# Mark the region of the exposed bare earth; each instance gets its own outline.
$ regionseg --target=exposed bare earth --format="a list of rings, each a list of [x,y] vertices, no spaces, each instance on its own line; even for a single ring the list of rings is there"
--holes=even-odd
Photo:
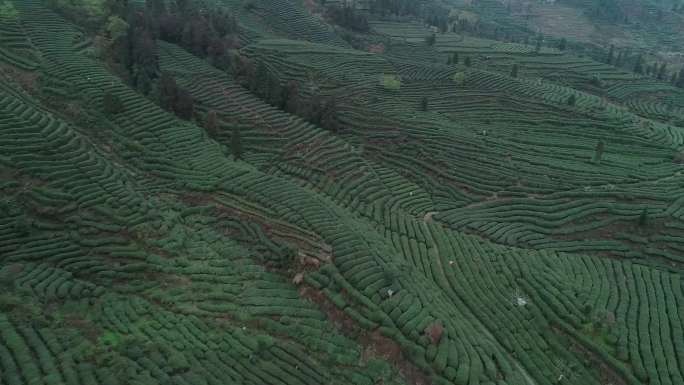
[[[382,335],[378,330],[368,331],[360,328],[352,318],[327,299],[323,293],[310,287],[304,286],[300,288],[300,295],[304,298],[306,298],[317,304],[321,310],[325,312],[332,323],[337,326],[338,330],[349,337],[355,339],[364,349],[362,359],[367,360],[373,357],[379,357],[386,360],[396,367],[399,372],[404,378],[408,384],[417,385],[431,385],[430,378],[417,367],[410,362],[408,358],[403,355],[401,348],[395,341]]]

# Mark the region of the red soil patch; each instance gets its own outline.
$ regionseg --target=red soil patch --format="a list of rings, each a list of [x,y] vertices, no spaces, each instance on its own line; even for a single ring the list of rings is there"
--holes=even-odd
[[[78,330],[88,340],[93,343],[97,342],[97,341],[102,334],[102,330],[95,325],[93,323],[86,319],[79,318],[74,315],[69,315],[65,317],[66,324],[71,327]]]
[[[343,334],[355,340],[365,348],[362,354],[362,359],[366,361],[371,358],[376,357],[383,358],[396,367],[401,375],[406,379],[407,383],[417,385],[431,385],[431,379],[414,365],[404,355],[398,343],[391,339],[382,335],[378,330],[370,331],[360,328],[352,318],[346,313],[338,308],[331,302],[327,298],[323,293],[310,287],[300,287],[299,293],[302,297],[310,300],[318,305]]]
[[[304,286],[300,288],[299,293],[301,297],[308,299],[315,303],[327,314],[329,319],[335,324],[340,331],[346,335],[350,335],[359,330],[356,324],[345,312],[336,307],[333,303],[329,301],[323,293],[308,286]]]
[[[427,327],[425,331],[425,332],[429,337],[433,345],[437,345],[440,341],[442,337],[444,329],[441,323],[442,322],[434,322],[434,323]]]
[[[303,3],[305,8],[313,15],[320,15],[320,13],[316,4],[316,0],[304,0]]]
[[[385,47],[383,43],[378,43],[380,44],[373,44],[368,47],[368,52],[373,53],[381,54],[385,52]]]

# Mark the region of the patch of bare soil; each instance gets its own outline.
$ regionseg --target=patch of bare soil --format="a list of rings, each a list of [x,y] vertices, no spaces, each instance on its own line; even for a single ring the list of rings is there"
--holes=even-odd
[[[80,318],[74,315],[69,315],[65,317],[65,324],[77,330],[88,340],[93,343],[97,342],[97,341],[102,334],[102,330],[90,321],[86,319]]]
[[[433,220],[433,215],[440,213],[437,211],[430,211],[425,214],[423,218],[424,223],[431,223]]]
[[[242,210],[238,207],[229,207],[220,202],[214,200],[210,194],[187,194],[180,197],[181,201],[190,206],[201,206],[209,204],[214,206],[212,214],[218,218],[227,217],[240,218],[258,224],[267,237],[277,243],[284,243],[295,247],[302,256],[304,265],[311,262],[311,258],[317,259],[323,262],[330,262],[332,259],[332,248],[318,237],[312,238],[313,234],[309,233],[294,225],[273,222],[264,214]],[[302,239],[311,239],[311,242],[303,242]]]
[[[383,43],[378,43],[380,44],[373,44],[369,45],[368,50],[368,52],[372,53],[376,53],[381,54],[385,52],[385,47]]]
[[[368,331],[359,327],[353,319],[346,313],[335,306],[324,294],[319,291],[307,286],[302,286],[299,291],[301,296],[310,300],[318,305],[327,315],[329,319],[343,334],[357,341],[364,349],[361,358],[365,361],[375,357],[384,359],[396,367],[399,372],[409,384],[420,385],[431,385],[431,379],[417,367],[411,363],[409,359],[405,357],[398,343],[391,339],[382,335],[378,330]]]
[[[595,353],[577,341],[573,337],[555,326],[553,330],[560,335],[566,337],[568,341],[570,341],[569,349],[587,360],[591,363],[591,367],[596,369],[598,371],[600,380],[602,384],[621,385],[628,385],[628,382],[614,369],[608,365]]]
[[[0,76],[1,76],[8,81],[13,82],[17,84],[23,89],[29,93],[34,95],[37,91],[37,84],[38,74],[34,72],[23,71],[16,68],[12,66],[4,64],[0,64]]]

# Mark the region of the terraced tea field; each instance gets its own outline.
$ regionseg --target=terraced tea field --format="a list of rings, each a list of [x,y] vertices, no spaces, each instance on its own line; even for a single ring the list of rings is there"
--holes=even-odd
[[[160,71],[193,99],[193,116],[185,121],[156,104],[159,85],[145,97],[93,52],[99,42],[39,0],[12,0],[15,15],[0,18],[0,384],[14,385],[415,384],[425,385],[684,384],[684,175],[682,169],[684,93],[681,89],[567,52],[447,32],[428,45],[423,34],[430,29],[417,21],[370,20],[370,32],[346,35],[306,4],[290,1],[219,2],[237,16],[240,47],[231,53],[264,72],[279,92],[296,89],[297,112],[278,108],[245,87],[237,65],[225,72],[176,44],[157,39],[153,51]],[[304,108],[334,99],[334,128],[313,121]],[[108,105],[113,97],[121,104],[113,112]]]

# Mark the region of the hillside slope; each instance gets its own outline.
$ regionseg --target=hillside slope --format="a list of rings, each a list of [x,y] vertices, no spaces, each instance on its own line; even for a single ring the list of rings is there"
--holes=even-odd
[[[226,69],[160,36],[153,45],[159,70],[192,98],[194,113],[185,121],[163,106],[163,80],[146,95],[96,54],[97,38],[38,0],[14,0],[0,19],[0,384],[162,384],[424,384],[491,385],[684,384],[684,181],[679,161],[684,144],[684,90],[567,52],[447,32],[426,43],[431,32],[418,22],[371,20],[369,30],[359,34],[331,25],[313,4],[279,0],[218,2],[237,16],[237,56],[269,80],[246,87],[234,67]],[[297,90],[297,109],[279,99],[283,89]],[[323,105],[317,117],[305,107]]]

